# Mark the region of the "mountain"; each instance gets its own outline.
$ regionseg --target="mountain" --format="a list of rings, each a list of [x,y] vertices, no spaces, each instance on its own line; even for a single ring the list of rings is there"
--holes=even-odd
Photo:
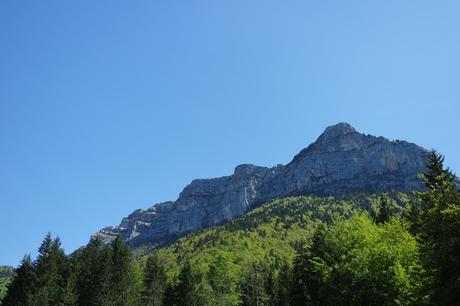
[[[396,191],[405,192],[422,188],[417,175],[425,170],[425,166],[427,151],[422,147],[403,141],[391,141],[385,138],[362,134],[346,123],[339,123],[328,127],[316,141],[296,155],[290,163],[269,168],[248,164],[238,165],[232,175],[218,178],[193,180],[180,194],[176,201],[157,204],[146,210],[139,209],[123,219],[118,226],[104,228],[94,235],[100,237],[106,242],[112,241],[116,236],[120,236],[131,246],[149,245],[153,247],[162,246],[188,233],[193,232],[232,220],[258,205],[277,198],[296,195],[328,195],[339,196],[355,192],[375,192]]]

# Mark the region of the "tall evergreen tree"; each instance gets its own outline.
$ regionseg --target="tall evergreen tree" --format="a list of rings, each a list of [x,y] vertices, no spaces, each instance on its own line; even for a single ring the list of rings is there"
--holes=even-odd
[[[194,306],[195,304],[194,302],[196,298],[195,295],[195,282],[191,265],[187,262],[182,268],[180,272],[178,281],[175,287],[175,292],[174,296],[175,296],[174,300],[173,305],[179,306]]]
[[[143,298],[144,302],[149,306],[158,306],[162,305],[163,294],[165,289],[167,278],[164,264],[158,254],[159,253],[155,253],[148,257],[146,263],[144,271],[144,276],[143,285],[144,283]]]
[[[242,306],[264,306],[268,305],[269,301],[269,297],[267,293],[266,287],[267,283],[267,276],[261,264],[257,263],[253,263],[246,272],[243,277],[242,290]]]
[[[15,271],[15,275],[12,282],[9,284],[7,294],[3,301],[3,306],[28,306],[33,305],[34,299],[35,290],[37,283],[37,279],[31,259],[29,255],[26,255],[22,260],[19,266]]]
[[[109,305],[109,287],[110,273],[111,251],[99,238],[92,238],[86,247],[76,255],[76,262],[78,273],[77,277],[78,297],[78,306],[105,306]]]
[[[308,283],[310,278],[309,263],[309,259],[311,255],[309,250],[304,247],[298,250],[293,262],[291,290],[290,294],[291,300],[293,306],[304,306],[308,305],[309,298],[308,289]]]
[[[165,289],[162,300],[162,305],[165,306],[177,306],[176,302],[176,298],[175,285],[171,284],[167,284],[165,288]]]
[[[290,306],[290,288],[292,280],[291,277],[291,268],[288,262],[284,261],[281,265],[277,278],[276,293],[274,300],[275,301],[274,305],[279,306]]]
[[[66,268],[66,257],[62,248],[61,247],[61,243],[59,237],[53,240],[50,234],[47,234],[39,248],[39,254],[34,264],[37,277],[37,290],[35,304],[39,306],[58,305],[63,305],[64,287],[66,282],[64,275]]]
[[[444,167],[444,161],[445,159],[443,155],[439,153],[435,150],[431,150],[428,154],[427,159],[427,171],[421,175],[426,187],[430,190],[437,190],[441,189],[445,187],[447,182],[447,186],[453,183],[455,178],[453,174],[450,169]]]
[[[380,224],[384,223],[388,221],[392,215],[392,213],[390,203],[388,197],[384,195],[380,196],[379,204],[377,214],[374,219],[375,224]]]
[[[114,241],[112,245],[111,260],[109,264],[110,275],[109,286],[111,305],[116,306],[132,306],[134,302],[134,277],[132,267],[131,255],[130,251],[120,236],[118,236]]]
[[[425,268],[428,272],[429,276],[429,284],[428,289],[431,291],[433,303],[441,305],[455,305],[460,299],[460,258],[459,254],[460,246],[460,195],[455,186],[455,177],[450,170],[445,168],[443,164],[445,158],[435,151],[431,151],[428,157],[427,172],[422,175],[422,177],[428,190],[419,194],[422,204],[420,212],[420,220],[419,233],[422,243],[423,260]]]

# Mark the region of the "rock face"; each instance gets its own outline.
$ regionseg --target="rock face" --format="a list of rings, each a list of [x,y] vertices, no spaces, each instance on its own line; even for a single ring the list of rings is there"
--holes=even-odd
[[[353,192],[407,191],[423,188],[416,175],[425,170],[426,150],[414,144],[403,141],[391,141],[385,138],[361,134],[347,123],[340,123],[327,128],[317,140],[295,156],[289,164],[269,168],[246,164],[237,166],[233,175],[211,179],[196,179],[183,189],[176,201],[157,204],[146,210],[139,209],[123,219],[119,226],[105,228],[95,234],[108,243],[117,236],[122,236],[129,245],[136,246],[147,244],[154,247],[163,245],[188,233],[196,231],[231,220],[241,215],[256,205],[278,197],[307,194],[338,195]]]

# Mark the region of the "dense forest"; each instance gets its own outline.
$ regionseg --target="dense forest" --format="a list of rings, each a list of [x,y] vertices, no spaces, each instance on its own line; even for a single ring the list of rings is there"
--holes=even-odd
[[[24,257],[8,285],[2,306],[33,305],[125,306],[148,305],[202,306],[263,305],[269,306],[334,305],[460,305],[460,196],[454,175],[443,164],[444,158],[433,150],[429,155],[428,171],[420,176],[427,189],[411,194],[355,194],[341,198],[308,196],[279,199],[266,204],[229,223],[186,236],[164,248],[145,254],[146,250],[128,248],[119,237],[108,246],[95,237],[84,247],[66,256],[59,239],[47,234],[40,247],[37,258]]]

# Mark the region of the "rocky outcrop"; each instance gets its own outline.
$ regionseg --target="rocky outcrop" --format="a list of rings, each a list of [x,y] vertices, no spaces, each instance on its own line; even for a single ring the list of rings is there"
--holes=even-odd
[[[237,166],[232,175],[213,179],[196,179],[183,189],[176,201],[157,204],[146,210],[137,210],[122,220],[119,226],[105,228],[95,234],[108,243],[117,236],[121,236],[132,246],[148,244],[154,247],[162,245],[188,233],[225,222],[240,216],[254,206],[278,197],[306,194],[340,195],[351,192],[409,191],[423,187],[416,175],[425,170],[426,150],[414,144],[403,141],[391,141],[382,137],[361,134],[348,124],[340,123],[327,128],[322,135],[313,143],[296,155],[289,164],[269,168],[246,164]]]

